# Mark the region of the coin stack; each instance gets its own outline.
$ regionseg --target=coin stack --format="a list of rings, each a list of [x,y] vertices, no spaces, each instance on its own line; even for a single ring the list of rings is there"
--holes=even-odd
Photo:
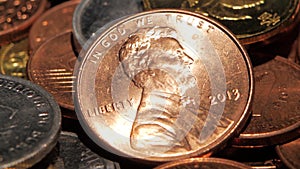
[[[277,0],[214,1],[172,0],[10,0],[2,0],[0,4],[0,162],[0,168],[43,168],[47,169],[78,168],[128,169],[137,168],[154,168],[161,169],[186,168],[300,168],[300,64],[300,0],[281,1]]]

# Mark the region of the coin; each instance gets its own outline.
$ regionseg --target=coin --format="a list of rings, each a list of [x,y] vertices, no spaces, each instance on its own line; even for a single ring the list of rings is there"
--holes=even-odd
[[[68,1],[55,6],[47,11],[35,21],[35,22],[32,26],[29,33],[29,41],[31,50],[34,51],[43,43],[47,40],[57,35],[65,32],[72,31],[72,23],[73,13],[76,7],[79,3],[79,1]]]
[[[45,88],[48,92],[52,94],[60,106],[69,109],[74,110],[74,106],[72,98],[72,93],[73,91],[72,86],[74,78],[73,73],[74,66],[76,61],[76,57],[72,49],[71,42],[71,32],[67,32],[56,36],[50,39],[41,45],[34,54],[34,55],[30,57],[27,67],[28,78],[35,83],[40,85]]]
[[[88,168],[95,169],[93,168],[114,169],[120,169],[119,163],[111,161],[100,156],[94,152],[89,148],[83,144],[76,134],[71,132],[61,132],[56,148],[55,148],[57,152],[53,156],[50,162],[48,161],[40,161],[45,163],[45,164],[41,163],[34,166],[33,168],[38,168],[44,165],[48,163],[47,168],[51,166],[56,169],[84,169]]]
[[[217,153],[214,157],[221,158],[223,158],[235,161],[245,164],[252,167],[253,169],[257,169],[261,168],[265,169],[278,168],[282,168],[282,164],[278,157],[274,148],[274,147],[255,148],[247,149],[237,148],[230,146],[228,146],[221,151]]]
[[[238,138],[234,139],[235,146],[246,147],[250,148],[275,145],[285,143],[295,138],[299,137],[300,117],[300,97],[299,93],[300,77],[300,66],[285,59],[279,56],[266,63],[256,67],[254,67],[255,85],[255,89],[252,110],[253,108],[252,117],[249,124],[246,128],[240,135]]]
[[[293,42],[291,50],[288,56],[288,59],[298,64],[300,63],[300,32],[298,28],[297,32],[298,30],[298,36],[296,40],[295,38],[294,44]]]
[[[295,169],[300,168],[300,158],[299,154],[300,150],[300,140],[299,138],[291,142],[281,145],[276,146],[276,151],[280,158],[287,167],[291,169]]]
[[[42,13],[45,9],[46,8],[47,0],[22,0],[24,1],[16,0],[2,0],[0,3],[0,44],[2,44],[10,42],[19,40],[23,38],[28,34],[28,30],[29,28],[33,23]]]
[[[191,0],[171,0],[167,1],[157,0],[143,0],[145,9],[166,8],[180,8],[200,13],[213,18],[217,20],[223,24],[231,30],[245,46],[247,44],[252,44],[257,42],[261,42],[275,36],[279,33],[284,32],[291,25],[295,23],[295,18],[298,13],[299,9],[299,0],[284,1],[278,0],[250,0],[242,1],[224,0],[220,1],[208,0],[201,1]]]
[[[247,54],[239,43],[227,29],[206,17],[191,12],[179,10],[154,10],[125,18],[106,30],[94,40],[85,52],[84,48],[80,55],[81,61],[74,67],[76,78],[74,85],[74,103],[77,116],[82,126],[95,143],[107,150],[118,155],[148,161],[162,162],[210,153],[222,147],[228,139],[240,132],[250,114],[248,110],[251,102],[253,89],[252,68]]]
[[[114,20],[128,15],[137,13],[142,11],[142,5],[141,0],[103,0],[99,1],[91,0],[85,0],[80,3],[76,9],[74,13],[73,24],[74,33],[79,43],[82,47],[88,39],[99,29],[107,23]]]
[[[12,167],[17,168],[27,168],[39,161],[49,153],[55,145],[59,135],[61,120],[61,116],[59,107],[50,94],[45,91],[40,87],[29,81],[23,80],[24,79],[8,76],[0,75],[0,168],[8,168]]]
[[[218,158],[192,158],[190,159],[186,159],[179,161],[170,162],[157,167],[155,169],[200,169],[245,169],[250,169],[251,167],[244,164],[240,163],[230,160]]]
[[[6,75],[14,76],[27,79],[26,68],[27,62],[29,58],[28,49],[28,40],[27,38],[15,43],[11,43],[7,45],[2,46],[0,50],[0,73]]]

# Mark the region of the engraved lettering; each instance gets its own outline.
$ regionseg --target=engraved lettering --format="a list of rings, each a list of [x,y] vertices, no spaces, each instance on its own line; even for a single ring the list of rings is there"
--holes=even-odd
[[[10,81],[10,82],[7,83],[4,87],[8,89],[12,89],[15,85],[15,83]]]
[[[182,20],[183,16],[181,15],[177,15],[176,18],[176,22],[178,22],[182,23]]]
[[[195,17],[189,17],[187,20],[187,24],[191,26],[193,25],[195,19],[193,18]]]
[[[119,35],[123,35],[122,36],[126,34],[126,31],[123,27],[125,26],[123,25],[119,27],[118,26],[117,31],[121,34]]]
[[[203,21],[199,21],[197,25],[198,30],[199,29],[202,29],[203,27],[204,22]]]
[[[118,40],[118,35],[113,33],[109,35],[110,39],[113,41],[114,41]]]
[[[235,101],[240,100],[238,99],[242,96],[241,95],[238,89],[231,89],[233,90],[229,90],[224,93],[218,93],[215,95],[210,96],[208,97],[211,103],[211,105],[217,105],[219,103],[223,103],[227,100],[231,100]]]
[[[49,122],[49,113],[48,112],[44,112],[39,114],[39,118],[38,125],[43,125]]]
[[[92,56],[90,60],[91,62],[96,64],[97,62],[95,61],[100,59],[100,58],[103,54],[101,52],[97,51],[95,51],[95,52]]]
[[[101,43],[102,46],[106,48],[110,47],[111,44],[106,40],[104,39]]]
[[[153,23],[152,17],[148,16],[146,17],[142,17],[144,18],[139,19],[136,21],[137,27],[141,27],[147,25],[152,25]]]
[[[260,16],[256,19],[261,20],[260,25],[264,25],[268,26],[268,27],[272,25],[273,26],[277,24],[279,21],[280,23],[280,15],[279,17],[277,13],[272,14],[267,12],[264,12],[264,13],[260,15]]]
[[[99,115],[113,112],[120,111],[124,110],[125,108],[132,107],[133,105],[133,99],[127,99],[129,100],[117,102],[113,103],[111,103],[101,106],[92,109],[88,109],[87,111],[87,115],[90,117],[98,116]]]

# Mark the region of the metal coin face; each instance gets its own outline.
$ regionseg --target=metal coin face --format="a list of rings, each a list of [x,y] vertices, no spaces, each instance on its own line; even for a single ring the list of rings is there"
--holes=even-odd
[[[72,31],[72,23],[73,13],[76,7],[79,3],[79,1],[67,1],[52,8],[46,12],[41,16],[39,18],[32,26],[30,30],[29,37],[29,41],[31,50],[35,51],[39,46],[47,40],[55,36],[64,32],[67,32]]]
[[[197,0],[179,0],[181,1],[171,0],[166,2],[161,0],[144,0],[144,5],[147,9],[164,8],[180,8],[204,14],[204,15],[209,16],[217,20],[224,25],[230,29],[239,39],[243,44],[249,44],[257,42],[263,41],[283,31],[289,25],[293,23],[298,11],[299,0],[282,1],[280,0],[246,0],[242,1],[226,0],[217,1],[213,0],[195,1]]]
[[[298,137],[298,139],[293,141],[289,143],[283,144],[285,145],[280,145],[276,146],[276,150],[278,155],[283,162],[287,167],[291,169],[295,169],[300,168],[300,154],[299,156],[300,148],[300,140]]]
[[[233,141],[236,146],[249,147],[256,147],[268,146],[285,143],[295,138],[299,137],[300,123],[300,97],[299,93],[300,77],[300,66],[281,57],[277,57],[272,60],[264,64],[254,68],[255,84],[255,93],[252,108],[253,110],[252,117],[249,124],[240,136]]]
[[[123,156],[150,161],[166,161],[206,154],[219,148],[232,136],[239,133],[249,115],[249,106],[252,97],[253,83],[251,66],[248,57],[233,35],[220,25],[207,18],[191,12],[176,10],[157,10],[149,12],[145,12],[123,19],[102,33],[91,45],[86,51],[82,51],[81,55],[82,61],[75,66],[75,74],[77,78],[75,82],[75,108],[79,121],[87,133],[98,145],[111,152]]]
[[[73,23],[73,27],[75,36],[80,44],[83,46],[88,39],[96,33],[96,31],[109,22],[122,17],[140,12],[142,11],[142,5],[141,0],[97,0],[99,1],[91,0],[85,0],[80,3],[76,9],[74,14]]]
[[[52,94],[60,106],[73,110],[74,110],[74,106],[72,98],[72,85],[75,78],[73,75],[73,71],[76,60],[76,57],[72,49],[71,42],[71,32],[67,32],[50,39],[40,46],[33,56],[31,56],[28,62],[27,71],[29,79],[38,84],[44,87],[48,92]]]
[[[48,159],[48,161],[42,161],[38,164],[33,167],[34,168],[38,169],[40,167],[47,167],[48,169],[52,168],[59,169],[84,169],[88,168],[93,169],[120,169],[120,168],[119,164],[106,159],[93,152],[93,151],[84,145],[75,133],[69,132],[61,132],[58,142],[57,146],[55,148],[56,152],[53,153],[52,158]],[[44,164],[41,163],[48,163],[48,165]]]
[[[55,145],[60,131],[61,117],[60,110],[57,104],[49,94],[40,87],[28,81],[14,77],[0,75],[0,168],[7,168],[11,167],[20,168],[27,168],[39,161],[49,153]]]
[[[251,167],[244,164],[229,160],[225,159],[217,158],[192,158],[190,159],[186,159],[178,161],[176,161],[164,164],[155,168],[156,169],[250,169]]]
[[[7,45],[2,46],[0,50],[0,73],[5,75],[14,76],[22,78],[27,78],[26,70],[27,62],[29,58],[28,49],[28,40],[27,38],[23,40],[15,43],[11,43]]]
[[[14,40],[18,40],[24,37],[27,33],[28,29],[37,18],[41,15],[45,8],[47,3],[47,0],[33,0],[35,1],[29,0],[2,0],[0,3],[0,19],[1,17],[0,26],[0,44],[10,42]]]

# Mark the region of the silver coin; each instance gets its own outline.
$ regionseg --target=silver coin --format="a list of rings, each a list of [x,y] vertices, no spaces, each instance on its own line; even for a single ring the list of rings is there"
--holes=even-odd
[[[120,169],[119,163],[108,160],[102,157],[94,152],[83,143],[78,137],[76,133],[63,131],[60,135],[57,145],[54,152],[53,152],[51,157],[44,159],[38,164],[33,167],[33,169],[37,169],[43,167],[59,169],[88,169],[86,168],[93,169]]]
[[[0,168],[6,168],[10,167],[21,168],[28,168],[39,161],[49,153],[56,144],[59,134],[61,122],[61,113],[58,105],[54,100],[51,95],[40,87],[32,83],[32,82],[21,79],[0,75]]]
[[[114,20],[122,17],[140,12],[143,10],[142,4],[142,0],[84,0],[78,5],[74,13],[73,18],[73,26],[74,34],[78,42],[83,46],[88,39],[96,33],[96,31],[106,24]]]

